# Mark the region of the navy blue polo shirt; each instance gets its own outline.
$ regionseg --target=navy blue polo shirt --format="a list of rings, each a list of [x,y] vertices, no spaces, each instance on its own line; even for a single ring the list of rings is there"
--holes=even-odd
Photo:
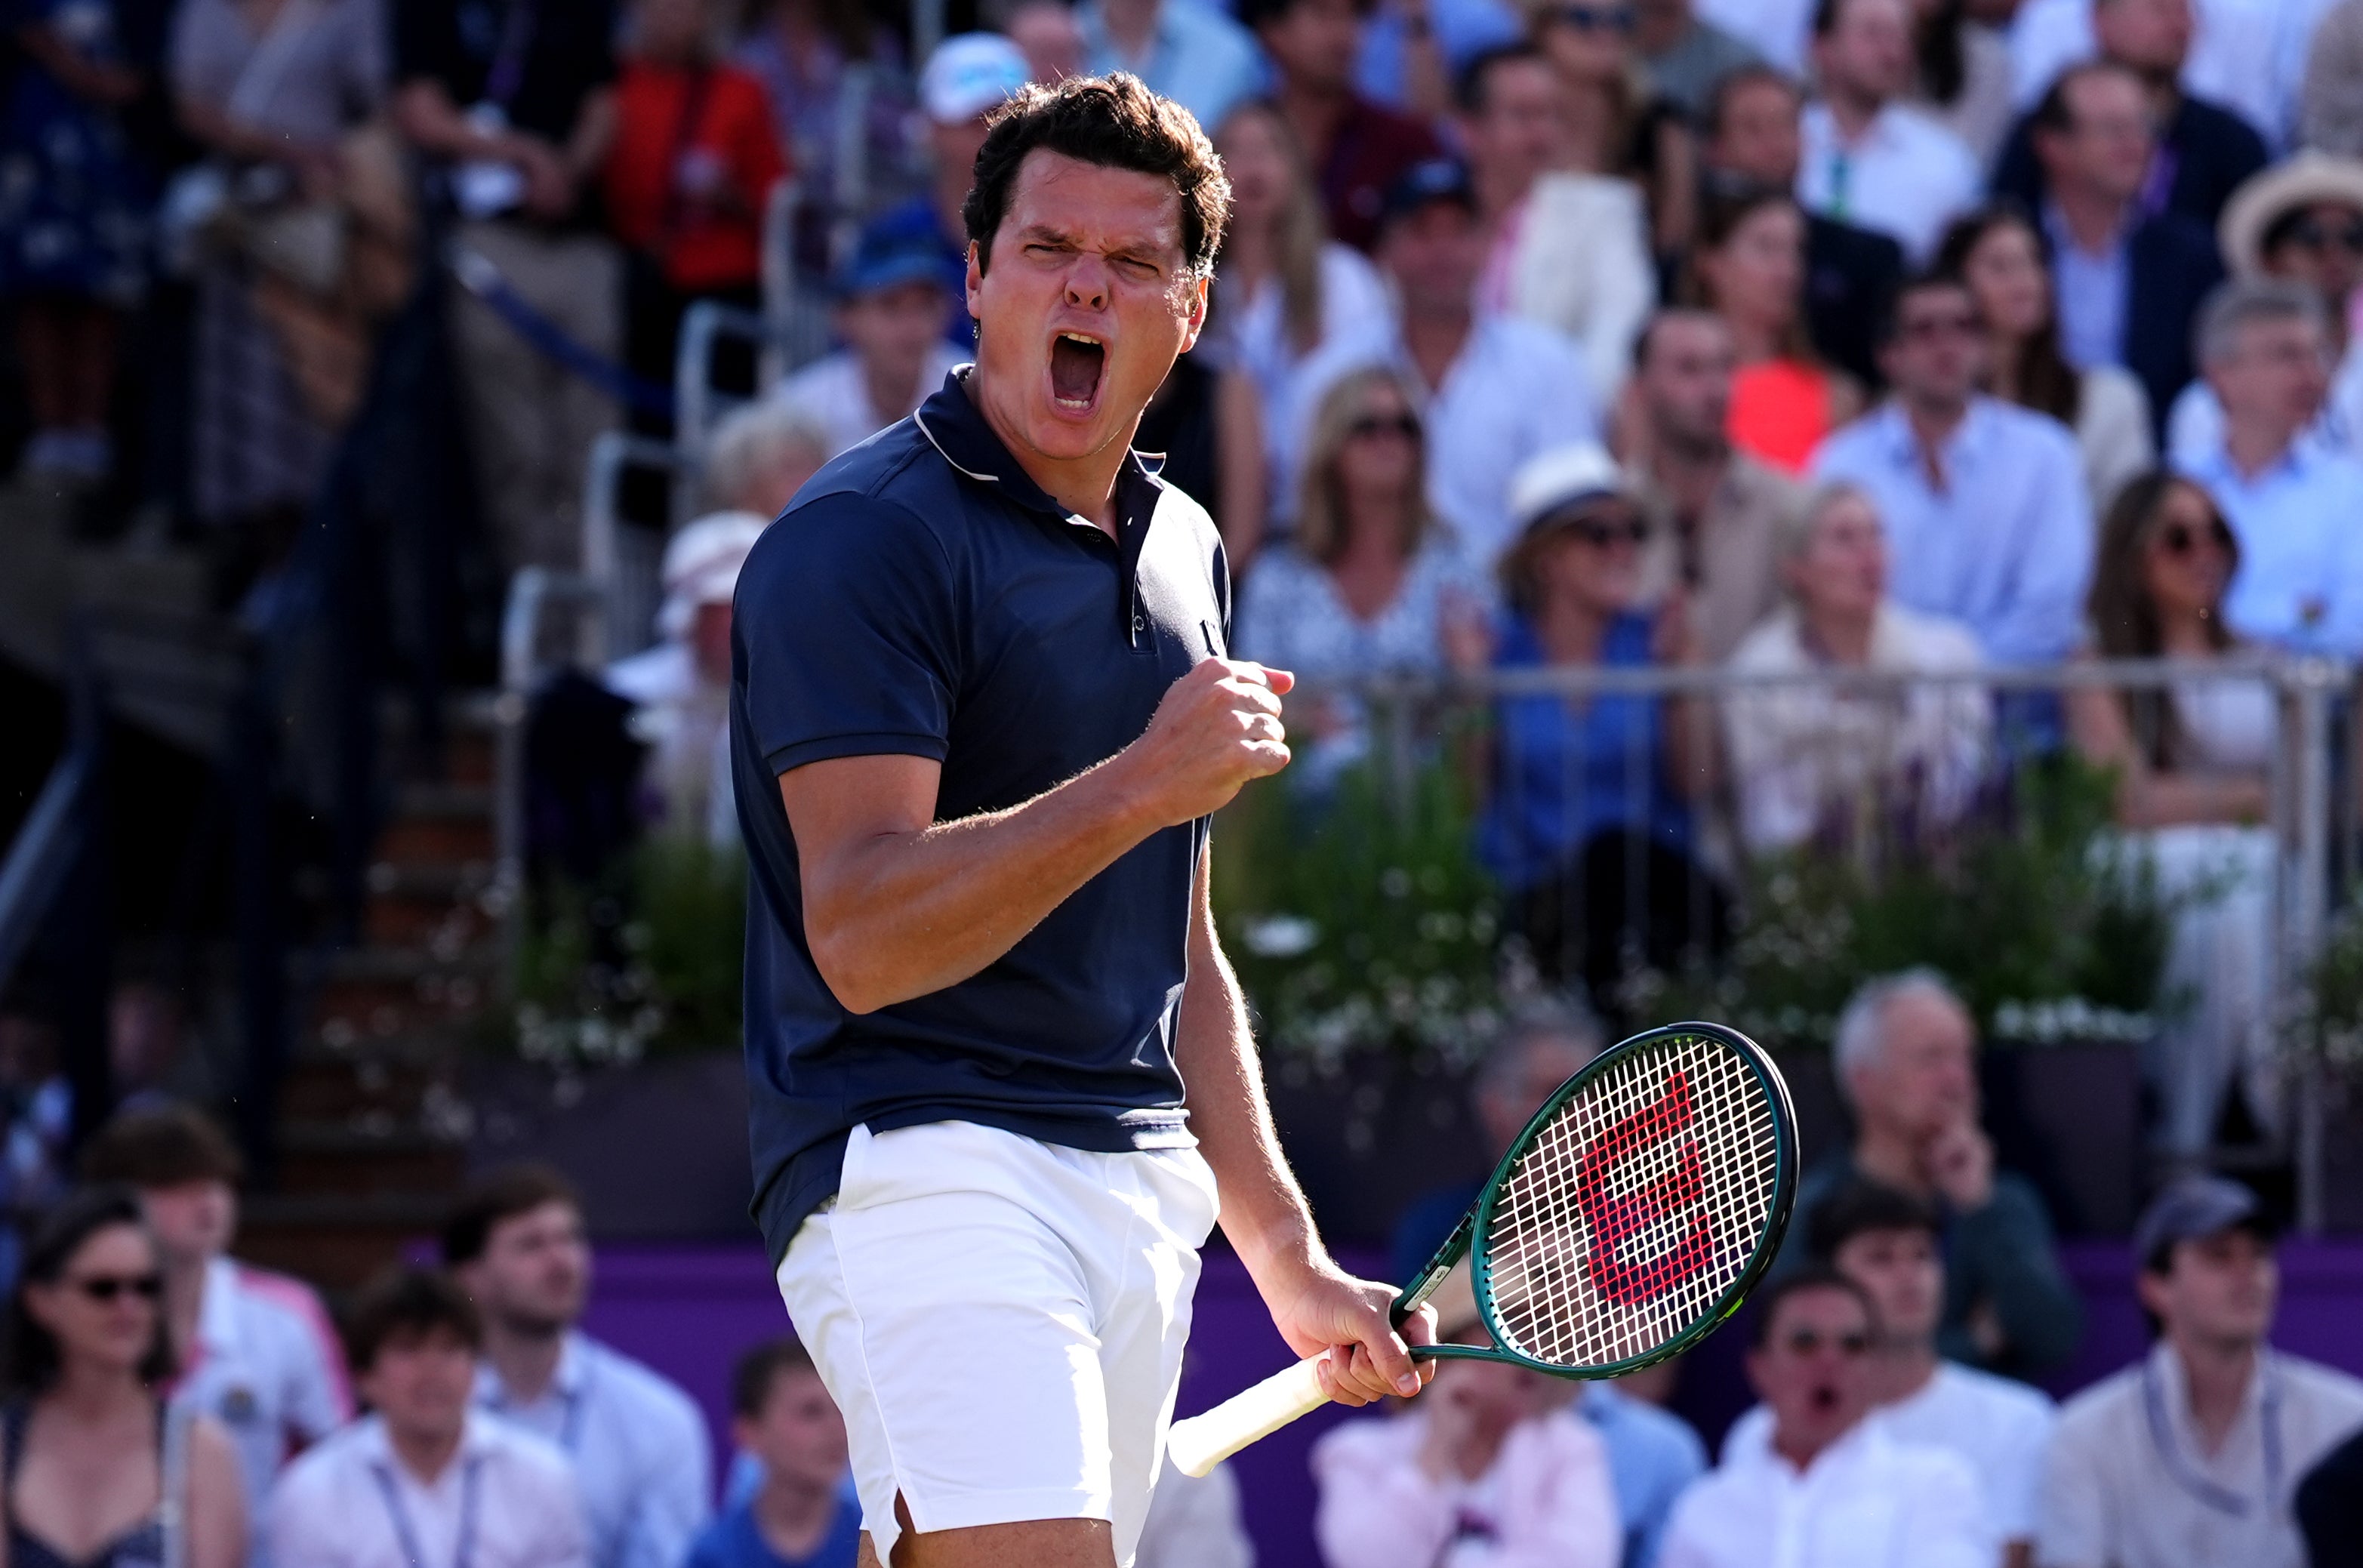
[[[1002,957],[968,981],[859,1017],[840,1006],[815,968],[803,917],[798,856],[776,779],[816,760],[902,753],[941,762],[937,821],[1021,805],[1139,738],[1167,688],[1201,659],[1227,648],[1229,583],[1220,539],[1204,508],[1129,457],[1117,484],[1118,538],[1062,509],[1024,473],[968,396],[961,371],[907,418],[826,465],[754,547],[738,582],[733,626],[732,772],[750,871],[745,1013],[756,1214],[776,1267],[804,1218],[836,1191],[848,1131],[966,1119],[1062,1146],[1105,1152],[1189,1144],[1174,1047],[1195,873],[1207,835],[1204,820],[1156,832],[1080,888]]]

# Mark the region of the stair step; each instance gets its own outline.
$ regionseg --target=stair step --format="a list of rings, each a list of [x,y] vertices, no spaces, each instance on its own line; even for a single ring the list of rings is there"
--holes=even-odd
[[[480,898],[492,889],[495,876],[494,863],[488,856],[450,862],[415,861],[399,862],[380,860],[372,865],[366,874],[370,893],[378,896],[451,901]]]
[[[442,949],[455,942],[466,948],[483,944],[494,935],[494,917],[475,902],[382,895],[370,898],[363,912],[363,936],[369,944],[379,947]]]
[[[397,794],[392,810],[393,817],[490,822],[494,815],[496,796],[494,787],[486,782],[460,782],[419,783],[404,785]]]
[[[464,1144],[431,1134],[416,1118],[379,1113],[383,1126],[330,1121],[289,1121],[279,1131],[279,1180],[285,1192],[326,1196],[449,1191],[465,1175],[466,1151]]]
[[[394,863],[489,862],[495,856],[494,828],[488,814],[480,817],[398,815],[383,828],[376,851],[378,862]]]

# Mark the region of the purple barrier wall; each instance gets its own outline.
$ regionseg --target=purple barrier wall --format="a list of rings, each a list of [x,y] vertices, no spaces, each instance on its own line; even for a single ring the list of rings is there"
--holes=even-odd
[[[597,1284],[586,1325],[591,1333],[658,1368],[684,1386],[706,1412],[719,1456],[727,1452],[727,1383],[732,1362],[748,1346],[785,1329],[786,1320],[758,1248],[616,1246],[599,1250]],[[1288,1356],[1242,1267],[1226,1252],[1207,1256],[1179,1410],[1193,1414],[1287,1363]],[[2291,1242],[2283,1248],[2283,1294],[2275,1340],[2284,1349],[2363,1374],[2363,1240]],[[1250,1450],[1236,1462],[1248,1525],[1266,1568],[1293,1568],[1316,1562],[1311,1533],[1313,1491],[1305,1460],[1313,1440],[1348,1413],[1320,1412]],[[2139,1358],[2147,1344],[2124,1244],[2085,1242],[2064,1246],[2066,1263],[2086,1302],[2087,1329],[2077,1361],[2051,1383],[2055,1394],[2068,1394]],[[1737,1337],[1726,1330],[1692,1355],[1681,1402],[1713,1442],[1747,1399],[1738,1378]],[[1348,1258],[1348,1266],[1371,1268],[1372,1259]]]

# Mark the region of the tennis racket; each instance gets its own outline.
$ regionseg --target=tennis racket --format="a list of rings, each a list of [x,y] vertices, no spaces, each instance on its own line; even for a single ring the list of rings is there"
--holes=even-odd
[[[1453,1344],[1413,1348],[1414,1357],[1488,1359],[1570,1378],[1611,1378],[1667,1360],[1697,1343],[1735,1310],[1771,1261],[1789,1220],[1795,1178],[1794,1118],[1786,1086],[1766,1052],[1743,1035],[1714,1024],[1681,1023],[1638,1035],[1604,1052],[1552,1094],[1503,1157],[1470,1210],[1392,1308],[1399,1327],[1468,1255],[1473,1296],[1492,1347]],[[1325,1404],[1315,1357],[1171,1428],[1168,1445],[1175,1466],[1192,1476]]]

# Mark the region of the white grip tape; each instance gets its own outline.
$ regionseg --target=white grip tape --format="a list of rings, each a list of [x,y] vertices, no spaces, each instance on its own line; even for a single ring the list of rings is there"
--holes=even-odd
[[[1174,1423],[1168,1433],[1169,1454],[1175,1467],[1192,1477],[1204,1477],[1222,1460],[1328,1403],[1318,1376],[1319,1357],[1298,1362],[1198,1416]]]

